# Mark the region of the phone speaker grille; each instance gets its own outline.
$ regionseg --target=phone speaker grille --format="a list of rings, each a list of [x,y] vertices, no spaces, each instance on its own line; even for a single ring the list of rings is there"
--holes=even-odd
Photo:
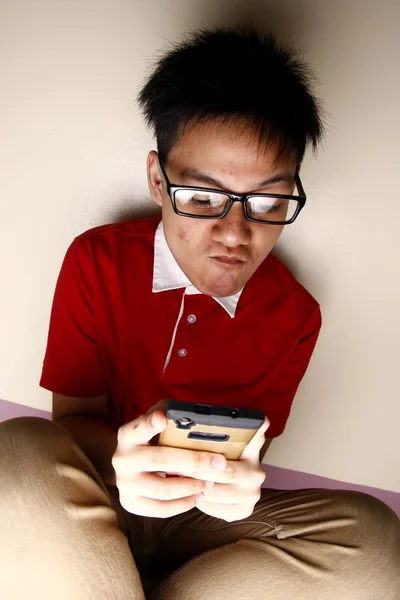
[[[225,442],[229,440],[230,436],[225,434],[219,434],[197,431],[188,433],[188,438],[194,440],[200,440],[216,442]]]

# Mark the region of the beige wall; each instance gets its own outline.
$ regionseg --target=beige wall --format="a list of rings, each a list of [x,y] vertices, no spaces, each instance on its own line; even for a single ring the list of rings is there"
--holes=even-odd
[[[50,407],[49,394],[38,387],[54,285],[63,255],[73,236],[92,226],[150,209],[144,171],[146,152],[154,146],[142,123],[133,99],[155,51],[184,31],[202,24],[228,23],[245,14],[271,25],[280,37],[288,34],[305,49],[322,82],[321,91],[330,115],[330,130],[318,158],[307,157],[302,176],[309,196],[308,206],[299,221],[285,232],[280,249],[299,278],[322,303],[324,328],[311,366],[298,395],[286,433],[269,449],[268,461],[273,464],[400,492],[399,461],[400,396],[399,391],[400,334],[399,203],[400,75],[400,1],[306,0],[268,2],[221,0],[78,0],[2,0],[0,7],[0,112],[1,134],[0,161],[0,270],[1,274],[0,317],[0,398],[45,409]]]

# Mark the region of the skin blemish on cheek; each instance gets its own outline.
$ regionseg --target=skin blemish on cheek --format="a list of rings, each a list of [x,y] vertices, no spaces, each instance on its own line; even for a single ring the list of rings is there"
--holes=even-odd
[[[178,230],[178,236],[179,240],[183,242],[186,241],[186,231],[180,228]]]

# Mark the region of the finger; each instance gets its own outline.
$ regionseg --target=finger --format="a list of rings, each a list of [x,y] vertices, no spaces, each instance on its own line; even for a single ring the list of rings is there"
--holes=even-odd
[[[168,399],[164,398],[148,409],[145,414],[150,414],[156,411],[160,411],[164,413],[165,414],[167,409]]]
[[[237,484],[242,483],[247,484],[249,476],[249,466],[248,462],[244,461],[233,461],[227,460],[225,469],[221,470],[199,470],[192,473],[181,471],[182,475],[204,480],[205,481],[209,480],[215,483],[228,484]],[[251,467],[250,471],[253,472],[253,467]]]
[[[118,442],[117,453],[124,453],[138,445],[148,444],[153,437],[165,429],[167,423],[165,415],[160,410],[152,413],[143,415],[131,422],[120,427],[118,431]]]
[[[225,520],[225,521],[230,522],[246,519],[248,517],[253,513],[254,505],[221,504],[213,503],[208,501],[203,497],[197,497],[195,502],[198,509],[209,516]]]
[[[124,478],[118,477],[116,482],[120,490],[128,486],[133,489],[135,495],[160,500],[174,500],[195,495],[203,491],[206,487],[205,482],[191,478],[179,477],[164,478],[154,473],[140,473],[133,478],[129,477]]]
[[[270,424],[268,419],[265,416],[265,421],[247,445],[241,455],[239,460],[255,460],[259,461],[259,453],[265,442],[265,434]]]
[[[168,518],[188,511],[195,507],[196,496],[172,500],[160,500],[143,497],[130,497],[128,494],[120,493],[120,504],[129,512],[136,515],[142,516],[162,518]]]
[[[118,475],[123,476],[131,476],[139,472],[157,472],[176,473],[190,477],[194,476],[197,480],[202,478],[195,475],[198,473],[211,474],[220,472],[226,468],[227,462],[225,457],[221,455],[208,452],[198,451],[160,446],[150,446],[141,445],[132,447],[131,452],[121,453],[118,448],[112,459],[113,466]],[[211,478],[206,476],[202,479],[207,480]]]
[[[211,488],[205,487],[202,491],[202,495],[207,502],[218,504],[223,504],[252,505],[254,506],[259,500],[261,496],[260,487],[252,488],[239,488],[235,485],[223,484],[216,484]]]
[[[217,483],[210,489],[205,488],[202,492],[203,497],[206,501],[210,503],[223,504],[232,504],[236,505],[240,504],[243,499],[243,492],[239,494],[236,486],[231,484],[219,484]]]
[[[213,473],[200,471],[190,475],[182,473],[182,475],[190,476],[194,478],[212,482],[215,484],[231,484],[240,489],[246,490],[259,489],[265,480],[266,476],[265,470],[260,466],[259,462],[255,466],[251,461],[245,460],[239,460],[237,461],[227,461],[227,466],[225,470]]]

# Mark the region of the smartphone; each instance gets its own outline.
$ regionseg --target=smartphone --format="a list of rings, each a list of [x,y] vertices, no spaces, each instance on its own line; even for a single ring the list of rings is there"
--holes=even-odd
[[[247,445],[264,422],[265,416],[262,411],[245,408],[226,407],[226,406],[184,402],[169,400],[166,411],[167,425],[166,429],[160,433],[157,441],[159,445],[186,449],[207,451],[223,454],[228,460],[238,460]]]

